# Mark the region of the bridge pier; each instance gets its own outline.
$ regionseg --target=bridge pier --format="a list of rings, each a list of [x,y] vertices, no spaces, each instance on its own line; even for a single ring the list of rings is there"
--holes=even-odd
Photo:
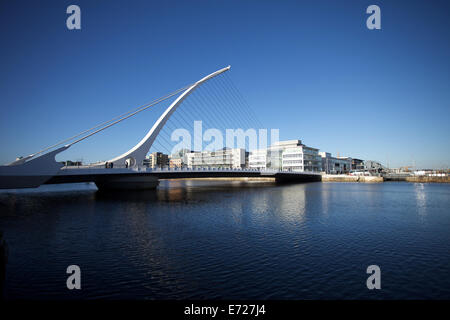
[[[310,182],[314,182],[321,181],[321,175],[317,174],[307,174],[307,173],[299,175],[299,174],[292,173],[286,172],[282,172],[275,174],[275,179],[276,183],[282,184],[285,183],[289,183]]]
[[[134,176],[129,174],[128,176],[116,177],[113,176],[105,177],[107,179],[99,179],[94,182],[99,190],[135,190],[152,189],[156,189],[159,183],[159,178],[152,176],[146,176],[138,175]]]

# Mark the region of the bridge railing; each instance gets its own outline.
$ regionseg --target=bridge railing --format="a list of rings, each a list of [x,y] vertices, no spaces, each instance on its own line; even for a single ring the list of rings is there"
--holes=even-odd
[[[320,174],[319,172],[299,171],[279,170],[268,168],[259,169],[249,168],[213,168],[209,167],[199,168],[171,168],[168,167],[164,168],[149,168],[143,169],[150,172],[198,172],[213,171],[218,172],[216,171],[225,172],[255,172],[274,173],[307,174]]]
[[[206,172],[210,171],[219,172],[257,172],[274,174],[277,173],[304,174],[319,174],[318,172],[300,171],[279,170],[270,168],[263,168],[259,169],[253,168],[227,168],[199,167],[195,168],[181,167],[183,168],[178,167],[174,168],[167,167],[161,168],[151,168],[144,166],[131,167],[127,167],[124,165],[117,165],[112,168],[105,168],[105,164],[97,163],[93,163],[95,164],[72,166],[65,166],[61,168],[62,170],[75,169],[104,169],[106,170],[125,169],[135,172]]]

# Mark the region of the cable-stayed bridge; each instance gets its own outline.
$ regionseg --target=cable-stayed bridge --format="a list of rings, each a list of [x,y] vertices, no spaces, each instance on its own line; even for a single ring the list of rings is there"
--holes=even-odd
[[[223,144],[220,133],[229,128],[252,128],[256,126],[262,127],[258,121],[256,115],[248,105],[234,84],[225,76],[230,66],[209,74],[193,84],[188,85],[154,101],[90,128],[30,155],[19,158],[8,165],[0,166],[0,189],[33,188],[45,184],[93,182],[100,188],[117,188],[134,189],[153,188],[157,186],[160,179],[232,177],[273,177],[277,181],[320,181],[320,174],[311,172],[290,172],[277,170],[215,167],[199,168],[176,168],[154,169],[144,166],[145,157],[152,150],[173,154],[174,132],[186,134],[190,137],[193,132],[194,139],[193,143],[195,151],[202,151],[202,143],[196,136],[195,119],[200,119],[210,128],[210,140],[214,141],[209,146],[218,150]],[[109,128],[146,110],[162,104],[172,98],[175,98],[163,111],[146,135],[133,147],[127,151],[106,161],[101,161],[86,165],[68,167],[55,160],[56,155],[85,140]],[[250,141],[246,141],[244,136],[242,148],[249,150]],[[187,149],[192,150],[192,141],[188,141]],[[201,132],[200,140],[204,139]]]

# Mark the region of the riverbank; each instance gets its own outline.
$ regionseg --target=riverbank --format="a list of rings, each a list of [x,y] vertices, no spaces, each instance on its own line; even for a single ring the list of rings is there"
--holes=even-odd
[[[384,181],[383,177],[373,176],[360,176],[338,175],[322,175],[322,182],[352,182],[373,183],[379,183]]]
[[[338,175],[322,175],[322,182],[353,182],[374,183],[378,183],[386,181],[399,181],[417,183],[450,183],[450,176],[441,177],[443,176],[412,176],[394,177],[396,178],[389,177],[367,176],[360,176]]]
[[[338,175],[321,175],[322,182],[356,182],[371,183],[375,183],[384,182],[383,177],[371,176],[360,176]],[[213,177],[215,178],[194,178],[176,179],[179,180],[206,181],[232,181],[255,182],[275,182],[275,179],[270,177],[229,177],[219,178]],[[170,179],[159,179],[162,180],[172,180]]]
[[[254,182],[275,182],[275,178],[273,177],[207,177],[203,178],[189,178],[167,179],[159,179],[160,181],[165,180],[172,181],[177,180],[182,181],[186,180],[199,181],[233,181]]]
[[[405,181],[409,182],[424,183],[450,183],[450,176],[410,176],[412,177],[407,177],[406,176]]]
[[[324,174],[320,177],[322,182],[349,182],[372,183],[381,183],[385,181],[399,181],[417,183],[450,183],[450,177],[422,176],[412,176],[396,177],[395,179],[376,176],[360,176],[340,175],[336,175]],[[176,179],[179,180],[216,181],[232,181],[255,182],[275,182],[275,179],[271,177],[224,177],[222,178],[213,177],[209,178],[194,178]],[[170,179],[159,179],[162,180],[172,180]]]

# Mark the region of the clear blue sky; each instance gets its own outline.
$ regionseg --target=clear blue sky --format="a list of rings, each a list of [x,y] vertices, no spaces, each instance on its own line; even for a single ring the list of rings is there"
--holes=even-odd
[[[302,139],[305,144],[336,154],[380,161],[391,166],[410,165],[415,161],[417,167],[450,167],[449,139],[450,135],[450,1],[262,1],[241,0],[237,1],[92,1],[38,1],[0,0],[0,7],[0,151],[0,164],[10,161],[19,155],[26,155],[116,115],[159,97],[224,66],[232,65],[230,76],[253,108],[258,110],[260,121],[268,128],[280,128],[281,139]],[[124,124],[60,155],[59,159],[101,160],[126,151],[144,136],[154,120],[150,112],[145,112],[130,124]],[[66,27],[66,7],[74,3],[81,7],[81,31],[69,31]],[[370,31],[366,27],[366,7],[375,3],[381,7],[382,29]]]

